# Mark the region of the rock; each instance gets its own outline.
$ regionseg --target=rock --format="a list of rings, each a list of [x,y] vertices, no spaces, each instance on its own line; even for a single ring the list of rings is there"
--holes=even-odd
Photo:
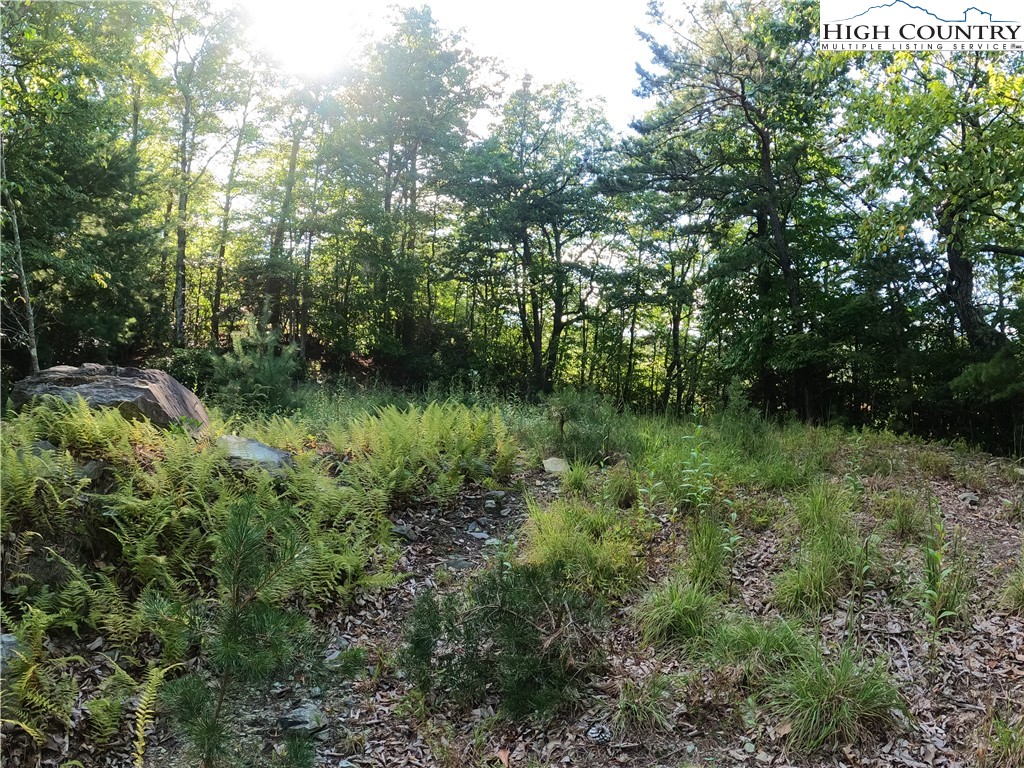
[[[165,428],[179,424],[196,436],[209,425],[209,419],[204,407],[194,393],[165,372],[153,369],[124,368],[94,364],[85,364],[79,367],[69,366],[56,366],[31,375],[14,384],[9,398],[16,410],[35,398],[50,395],[71,401],[80,395],[91,408],[107,407],[116,408],[128,419],[148,419],[155,425]]]
[[[95,481],[99,479],[104,471],[109,466],[106,462],[99,460],[91,460],[76,467],[74,474],[76,478],[83,479],[88,479],[91,481]]]
[[[551,474],[563,474],[569,470],[568,462],[564,459],[556,457],[552,457],[544,460],[543,464],[545,471]]]
[[[491,538],[489,533],[481,531],[479,532],[472,532],[468,534],[477,539],[484,540]]]
[[[498,490],[494,490],[486,493],[485,495],[485,499],[494,501],[499,504],[503,502],[507,494],[506,491]]]
[[[484,512],[494,512],[498,510],[498,505],[496,501],[492,499],[486,499],[484,502]]]
[[[484,523],[479,520],[473,520],[467,527],[467,532],[471,533],[475,533],[484,532],[486,529]]]
[[[392,532],[411,543],[418,541],[419,537],[412,525],[408,524],[396,524],[392,526]]]
[[[304,702],[278,719],[278,724],[284,733],[311,735],[324,729],[327,725],[327,721],[323,712],[313,702]]]
[[[6,678],[8,661],[20,650],[20,644],[16,636],[12,634],[5,633],[0,635],[0,677]]]
[[[272,472],[291,466],[293,462],[291,454],[285,451],[279,450],[253,439],[230,435],[225,435],[217,439],[217,444],[226,450],[229,462],[235,469],[247,469],[254,466],[259,466]]]
[[[970,506],[976,506],[980,500],[980,497],[975,493],[969,491],[962,493],[958,495],[959,500],[966,503]]]
[[[474,568],[474,564],[465,558],[459,557],[454,557],[445,562],[446,567],[450,569],[463,570],[469,570]]]
[[[32,453],[36,456],[41,456],[45,453],[57,452],[58,448],[48,441],[44,440],[40,440],[33,443],[30,447]]]

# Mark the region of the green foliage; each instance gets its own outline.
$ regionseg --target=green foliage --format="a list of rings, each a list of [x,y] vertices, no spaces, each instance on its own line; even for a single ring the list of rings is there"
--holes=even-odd
[[[284,609],[283,604],[302,579],[305,554],[292,518],[280,507],[259,507],[251,497],[233,505],[213,556],[211,574],[215,580],[215,596],[211,599],[205,626],[200,629],[202,652],[214,681],[212,689],[201,674],[193,673],[168,684],[164,694],[201,764],[213,767],[228,756],[230,732],[224,703],[229,693],[238,686],[264,681],[291,668],[309,647],[310,635],[307,619]],[[139,741],[144,728],[137,726],[137,746]]]
[[[560,565],[497,563],[476,576],[465,594],[439,597],[427,592],[419,597],[413,609],[400,661],[413,683],[424,693],[432,691],[465,707],[478,702],[489,689],[500,695],[502,709],[513,718],[531,712],[551,715],[573,698],[600,659],[596,630],[602,620],[599,603],[571,588]]]
[[[803,656],[781,671],[768,687],[766,700],[769,711],[781,722],[791,723],[792,727],[788,737],[789,743],[798,751],[808,753],[821,749],[836,750],[848,744],[859,744],[897,724],[899,715],[908,716],[908,708],[882,662],[868,663],[860,660],[853,647],[843,646],[828,657],[819,650]]]
[[[280,345],[280,333],[267,327],[266,320],[248,315],[243,330],[232,333],[232,348],[228,353],[213,358],[213,368],[207,388],[211,402],[235,413],[251,415],[281,411],[295,406],[297,399],[294,384],[301,370],[301,362],[295,345]]]
[[[709,502],[713,489],[712,467],[708,457],[707,447],[702,437],[701,427],[697,426],[690,433],[658,435],[648,447],[642,466],[649,481],[641,491],[651,505],[656,505],[669,511],[682,512],[701,509]]]
[[[608,400],[588,393],[565,389],[549,397],[546,402],[550,419],[534,426],[534,433],[530,437],[538,453],[544,456],[561,456],[572,462],[591,464],[603,462],[610,458],[635,455],[639,451],[640,441],[635,431],[635,422],[627,415],[618,413]]]
[[[963,621],[967,613],[969,593],[969,574],[958,533],[951,541],[947,536],[941,512],[934,504],[930,516],[930,529],[922,544],[924,567],[922,583],[922,607],[929,627],[937,632]]]
[[[679,576],[668,579],[645,594],[637,605],[636,614],[641,634],[645,642],[657,644],[670,643],[687,644],[703,640],[713,631],[720,614],[720,606],[717,598]]]
[[[354,459],[347,467],[357,485],[382,491],[395,503],[440,494],[450,498],[460,483],[467,481],[480,481],[495,474],[495,463],[500,461],[500,474],[506,477],[516,448],[498,409],[468,408],[460,404],[432,402],[424,408],[412,406],[403,411],[392,405],[379,409],[374,414],[361,416],[344,428],[328,430],[328,439],[340,451],[350,450]]]
[[[592,506],[582,502],[562,499],[543,507],[533,502],[528,505],[529,513],[522,530],[523,559],[530,564],[563,567],[573,580],[582,586],[597,593],[617,595],[628,589],[640,574],[637,556],[637,534],[632,525],[633,519],[616,509],[602,506]]]

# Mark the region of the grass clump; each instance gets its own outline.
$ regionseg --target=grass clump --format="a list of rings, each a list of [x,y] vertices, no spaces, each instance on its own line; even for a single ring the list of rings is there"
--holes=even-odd
[[[1018,713],[991,717],[988,726],[988,733],[978,748],[979,767],[984,768],[1024,768],[1024,718]]]
[[[928,521],[927,515],[918,496],[901,490],[893,490],[875,501],[875,512],[884,520],[889,531],[898,539],[911,542],[920,540],[924,535],[927,529]]]
[[[797,501],[796,510],[802,541],[795,566],[781,574],[776,583],[775,600],[785,610],[807,612],[830,608],[838,599],[870,577],[877,566],[877,541],[871,536],[862,539],[852,517],[853,494],[848,487],[823,480],[813,484]]]
[[[793,623],[783,620],[776,620],[765,622],[746,617],[720,623],[716,629],[710,641],[706,657],[717,666],[742,665],[747,683],[754,683],[764,680],[767,675],[778,672],[807,657],[813,650],[813,644]]]
[[[767,708],[779,721],[791,723],[789,741],[798,751],[811,752],[821,749],[834,750],[846,745],[860,743],[896,724],[900,715],[906,716],[908,712],[906,705],[882,662],[868,663],[859,660],[852,648],[843,645],[834,655],[827,657],[819,650],[804,655],[779,673],[767,687]]]
[[[672,678],[660,673],[653,673],[639,683],[631,678],[626,678],[621,685],[613,723],[617,728],[639,736],[647,735],[655,732],[672,730],[672,723],[670,715],[671,696],[673,689]]]
[[[573,580],[586,589],[619,595],[631,586],[639,574],[636,534],[630,520],[617,510],[602,506],[594,506],[577,501],[562,499],[544,507],[532,502],[528,504],[529,514],[522,530],[523,560],[531,565],[555,565],[563,567]]]
[[[561,476],[561,489],[564,497],[585,500],[591,496],[591,488],[590,465],[582,462],[572,462],[568,471]]]
[[[1015,567],[1011,572],[1002,592],[1000,601],[1002,606],[1013,613],[1024,614],[1024,549],[1021,554]]]
[[[605,503],[620,509],[628,509],[633,507],[637,500],[638,494],[638,485],[636,475],[626,462],[619,462],[605,470],[602,486],[602,496]]]
[[[654,644],[676,643],[689,644],[705,639],[713,629],[719,615],[719,600],[678,574],[648,592],[637,605],[636,612],[641,635],[646,642]]]
[[[466,593],[439,598],[427,592],[416,601],[399,661],[415,686],[424,693],[433,692],[466,707],[479,702],[490,689],[499,694],[503,711],[513,717],[531,713],[552,715],[575,697],[582,682],[600,661],[599,644],[595,629],[603,621],[599,603],[574,589],[559,565],[499,563],[483,572],[471,583]]]
[[[733,553],[738,539],[731,525],[719,522],[713,515],[705,514],[694,518],[684,571],[691,584],[709,593],[725,591],[730,584]]]

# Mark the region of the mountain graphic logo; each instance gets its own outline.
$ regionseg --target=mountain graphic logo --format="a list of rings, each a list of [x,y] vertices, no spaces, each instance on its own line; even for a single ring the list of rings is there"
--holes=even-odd
[[[874,5],[851,17],[835,20],[845,22],[853,21],[876,11],[891,9],[897,9],[921,12],[939,22],[953,24],[964,24],[970,21],[969,17],[972,12],[982,17],[987,17],[983,22],[992,24],[1012,23],[1016,20],[1004,19],[994,19],[992,13],[973,6],[964,9],[961,19],[950,19],[944,18],[926,8],[901,0],[894,0],[889,3]]]

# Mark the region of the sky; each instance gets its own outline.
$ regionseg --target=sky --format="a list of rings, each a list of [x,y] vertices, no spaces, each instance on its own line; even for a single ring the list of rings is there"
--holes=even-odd
[[[612,0],[602,3],[580,0],[427,0],[435,18],[444,29],[460,31],[467,46],[477,55],[498,58],[514,84],[528,71],[536,84],[572,79],[587,96],[604,98],[609,121],[617,131],[626,132],[630,119],[645,112],[645,102],[631,93],[638,83],[635,66],[650,62],[649,51],[636,35],[635,28],[650,29],[645,0]],[[368,0],[241,0],[250,18],[253,38],[293,73],[309,75],[327,74],[353,58],[369,38],[383,30],[391,3]]]

